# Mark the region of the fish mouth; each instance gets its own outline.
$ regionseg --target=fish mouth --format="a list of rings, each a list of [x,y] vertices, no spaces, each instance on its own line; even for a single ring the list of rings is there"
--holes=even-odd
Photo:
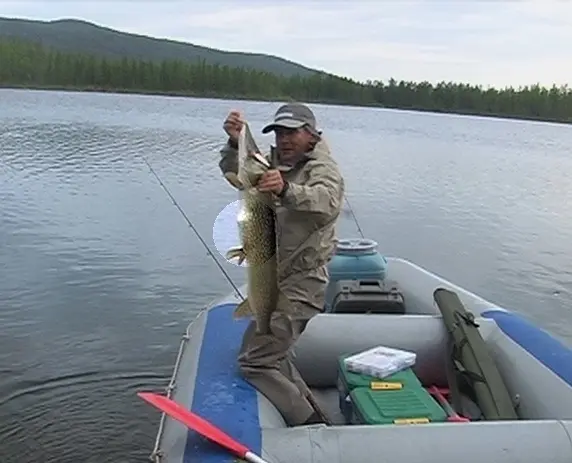
[[[251,152],[250,155],[254,160],[268,168],[272,167],[270,165],[270,164],[266,158],[259,153],[255,152]]]

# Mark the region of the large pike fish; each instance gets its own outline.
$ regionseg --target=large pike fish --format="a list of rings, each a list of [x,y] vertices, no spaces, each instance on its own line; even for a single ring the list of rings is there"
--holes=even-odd
[[[257,191],[256,186],[261,177],[271,166],[267,159],[260,154],[247,123],[245,121],[238,140],[239,164],[238,173],[227,180],[241,191],[242,205],[237,217],[241,246],[230,249],[225,256],[229,259],[237,258],[240,266],[246,259],[247,265],[247,298],[239,304],[234,313],[235,318],[253,316],[257,325],[257,334],[271,334],[270,323],[272,313],[277,309],[278,293],[275,218],[271,205],[272,194]]]

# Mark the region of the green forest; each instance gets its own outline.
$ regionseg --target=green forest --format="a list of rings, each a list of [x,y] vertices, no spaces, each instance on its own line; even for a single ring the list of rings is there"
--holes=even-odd
[[[41,89],[59,89],[160,94],[262,100],[294,100],[358,106],[375,106],[391,108],[542,120],[572,123],[572,90],[567,87],[543,88],[537,85],[521,88],[487,89],[477,86],[447,82],[432,84],[427,82],[381,81],[362,83],[346,78],[320,73],[304,77],[299,76],[285,77],[254,69],[207,64],[203,61],[189,63],[172,59],[159,62],[121,58],[116,59],[87,54],[62,52],[18,39],[0,39],[0,86]]]

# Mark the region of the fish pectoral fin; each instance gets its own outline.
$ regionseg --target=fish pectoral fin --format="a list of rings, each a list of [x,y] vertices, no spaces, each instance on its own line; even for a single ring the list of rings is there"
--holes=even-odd
[[[226,254],[226,258],[230,260],[238,258],[238,265],[241,265],[244,261],[246,259],[246,255],[243,247],[235,247],[230,249],[229,249]]]
[[[244,188],[243,184],[242,183],[239,179],[237,174],[233,172],[228,172],[224,174],[225,179],[233,186],[239,190],[243,190]]]
[[[239,303],[234,312],[233,315],[234,318],[243,318],[252,315],[251,308],[248,299],[244,299],[241,303]]]

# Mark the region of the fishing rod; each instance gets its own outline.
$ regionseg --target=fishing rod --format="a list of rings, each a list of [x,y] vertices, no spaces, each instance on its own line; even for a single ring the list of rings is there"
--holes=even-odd
[[[211,256],[227,280],[233,288],[238,296],[244,301],[245,299],[237,286],[213,253],[208,245],[202,237],[199,231],[195,227],[169,190],[147,160],[142,154],[141,157],[153,175],[170,198],[173,203],[177,208],[189,226],[193,231],[205,248],[210,256]]]
[[[344,194],[344,197],[347,204],[350,212],[353,218],[355,224],[359,233],[360,234],[362,239],[366,239],[365,238],[364,234],[360,226],[356,216],[352,207],[348,200],[347,195]]]

